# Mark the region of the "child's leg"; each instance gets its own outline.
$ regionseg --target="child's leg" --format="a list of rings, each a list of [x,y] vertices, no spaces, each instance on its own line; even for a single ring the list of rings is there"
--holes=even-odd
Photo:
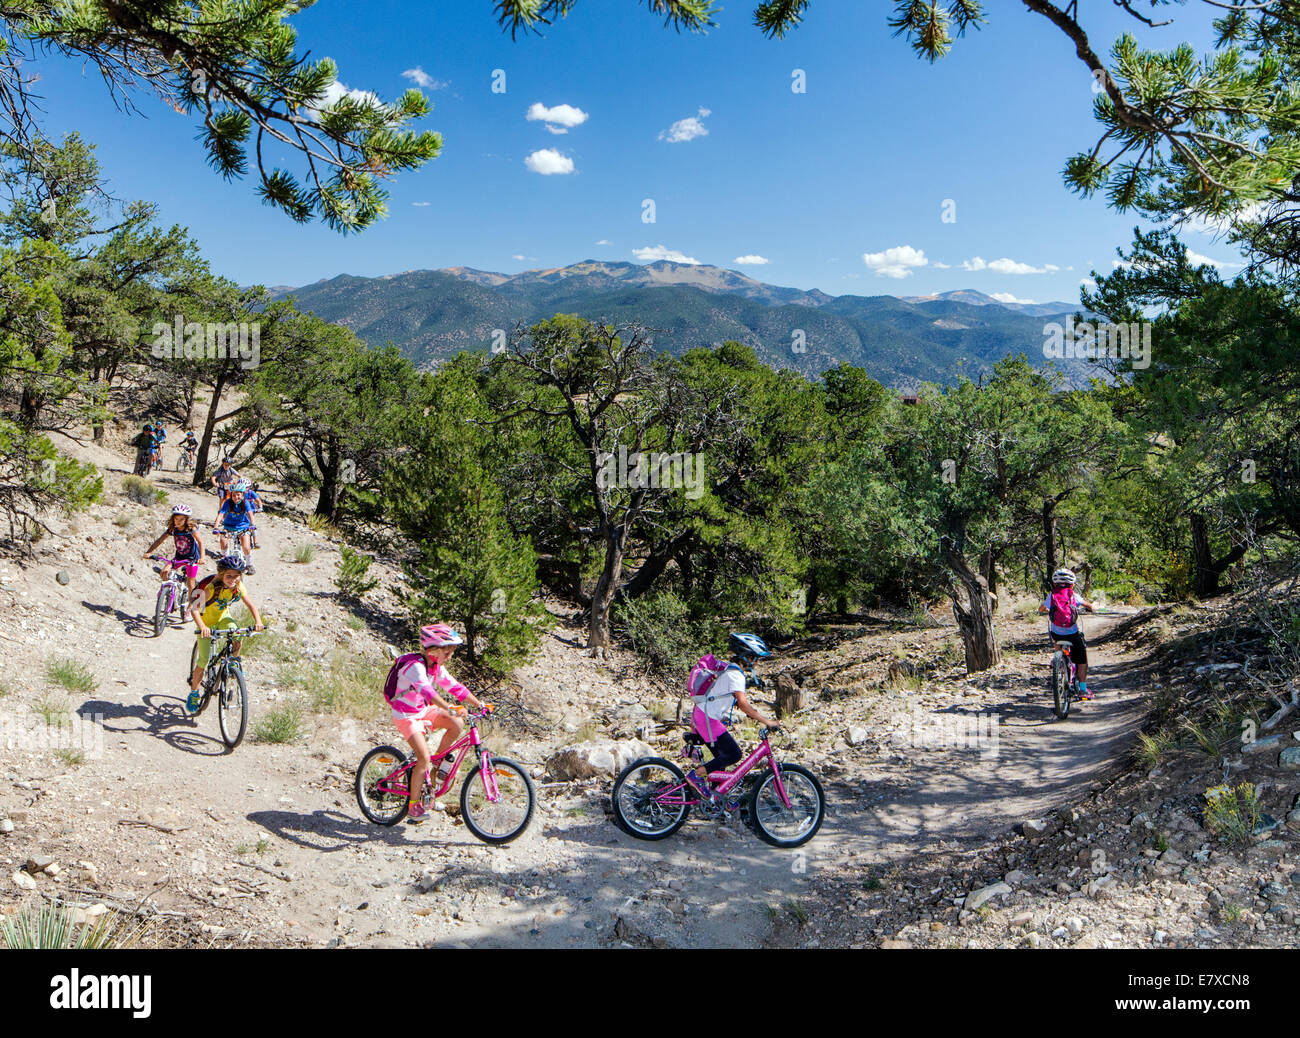
[[[442,728],[444,732],[435,755],[439,757],[444,757],[463,731],[463,726],[456,717],[438,711],[436,715],[431,717],[430,728],[435,729]]]
[[[424,732],[417,726],[406,739],[415,754],[416,760],[409,773],[408,801],[413,804],[419,801],[421,797],[425,777],[428,772],[430,761],[430,756]]]
[[[727,769],[740,760],[743,755],[737,742],[731,734],[724,731],[710,748],[714,754],[714,758],[702,765],[706,774]]]

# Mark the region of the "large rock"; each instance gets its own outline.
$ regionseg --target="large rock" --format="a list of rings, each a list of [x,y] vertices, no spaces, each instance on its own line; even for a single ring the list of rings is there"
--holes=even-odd
[[[973,911],[977,909],[992,897],[1008,895],[1013,892],[1012,887],[1004,882],[996,882],[968,894],[962,908]]]
[[[1279,763],[1281,767],[1294,770],[1300,770],[1300,747],[1293,747],[1282,750],[1279,759]]]
[[[652,756],[654,752],[648,744],[636,739],[607,740],[590,740],[560,749],[546,760],[546,769],[555,781],[569,781],[592,778],[602,775],[613,777],[635,759],[645,756]]]

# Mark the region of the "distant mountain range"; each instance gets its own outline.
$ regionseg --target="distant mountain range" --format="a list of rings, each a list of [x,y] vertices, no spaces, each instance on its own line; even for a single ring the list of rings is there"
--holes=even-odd
[[[342,275],[298,288],[276,287],[276,296],[293,296],[300,308],[347,327],[372,346],[392,342],[419,367],[429,368],[463,350],[488,350],[495,329],[513,330],[561,312],[625,323],[634,320],[654,330],[655,345],[674,353],[735,339],[752,346],[763,361],[777,368],[795,368],[811,378],[844,361],[857,365],[885,384],[905,389],[921,381],[950,381],[959,369],[977,375],[1006,355],[1025,352],[1033,363],[1043,364],[1044,323],[1077,311],[1077,305],[1004,303],[972,289],[912,298],[842,295],[769,285],[738,272],[710,266],[661,261],[649,264],[588,260],[568,266],[509,275],[462,267],[408,272],[371,278]],[[1083,361],[1060,362],[1073,384],[1095,373]]]

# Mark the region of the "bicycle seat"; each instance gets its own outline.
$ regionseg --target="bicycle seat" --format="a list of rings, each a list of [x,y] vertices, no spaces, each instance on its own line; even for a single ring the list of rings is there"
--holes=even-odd
[[[684,743],[688,745],[703,745],[704,741],[699,735],[693,732],[688,732],[683,737]]]
[[[1068,641],[1058,641],[1054,642],[1056,647],[1065,651],[1069,651],[1073,649],[1073,643]]]

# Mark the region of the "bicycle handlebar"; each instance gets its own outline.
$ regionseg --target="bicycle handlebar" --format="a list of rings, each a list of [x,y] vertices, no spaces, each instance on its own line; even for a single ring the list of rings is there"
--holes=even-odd
[[[245,628],[241,629],[237,628],[212,628],[208,637],[214,639],[220,636],[239,637],[267,633],[264,629],[260,631],[253,628]]]

